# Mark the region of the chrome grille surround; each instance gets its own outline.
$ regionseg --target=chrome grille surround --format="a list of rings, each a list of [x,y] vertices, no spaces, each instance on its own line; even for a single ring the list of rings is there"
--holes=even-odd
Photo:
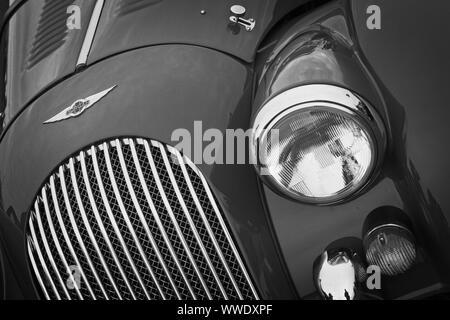
[[[61,165],[48,179],[38,195],[30,212],[27,231],[27,252],[34,275],[45,299],[258,299],[258,295],[236,247],[206,179],[194,164],[177,150],[156,141],[137,138],[121,138],[87,148]]]

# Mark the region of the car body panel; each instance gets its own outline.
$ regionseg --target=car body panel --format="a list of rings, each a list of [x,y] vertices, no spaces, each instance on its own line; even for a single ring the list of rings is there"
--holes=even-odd
[[[392,123],[392,143],[393,147],[392,162],[395,166],[389,174],[395,181],[398,192],[407,207],[406,211],[414,216],[417,229],[423,236],[425,245],[435,261],[441,276],[448,282],[450,278],[449,270],[450,266],[450,200],[446,186],[450,178],[448,167],[450,160],[450,154],[445,148],[447,138],[450,137],[450,129],[448,125],[450,93],[448,89],[450,65],[448,57],[450,52],[450,44],[441,38],[450,27],[450,4],[445,1],[432,0],[425,5],[419,1],[402,1],[382,1],[374,4],[381,6],[383,17],[381,30],[370,32],[361,22],[361,13],[370,1],[352,1],[351,5],[356,34],[359,41],[361,52],[371,73],[380,85],[380,89],[388,107],[389,117]],[[390,16],[399,17],[394,20]]]
[[[255,28],[249,33],[242,28],[236,28],[236,34],[230,26],[230,9],[232,5],[239,4],[231,0],[212,1],[198,0],[183,1],[171,0],[151,0],[136,5],[136,1],[112,0],[106,2],[98,28],[89,59],[89,64],[109,56],[134,48],[153,45],[176,43],[191,44],[215,49],[237,57],[247,62],[253,62],[259,43],[271,27],[289,12],[309,2],[311,0],[284,0],[280,1],[266,0],[251,0],[241,4],[246,8],[245,18],[252,18],[256,21]]]
[[[312,275],[312,263],[330,243],[341,238],[350,237],[361,238],[362,226],[368,214],[378,207],[391,206],[402,209],[412,221],[420,252],[415,266],[406,275],[383,281],[385,298],[409,298],[423,296],[448,289],[449,282],[450,234],[449,224],[450,212],[446,183],[450,178],[447,166],[449,153],[444,150],[445,140],[450,135],[448,123],[449,109],[445,107],[450,97],[446,89],[450,67],[447,57],[450,51],[450,46],[436,30],[448,30],[449,20],[444,18],[448,13],[450,6],[438,13],[434,12],[437,6],[430,6],[424,14],[423,7],[419,2],[401,1],[357,1],[337,2],[310,14],[305,20],[296,22],[300,34],[319,23],[337,37],[350,36],[349,44],[355,56],[343,57],[339,50],[331,50],[331,61],[358,59],[361,64],[359,71],[341,62],[331,66],[327,77],[312,80],[341,86],[362,94],[381,114],[384,119],[389,139],[388,148],[379,174],[363,194],[342,204],[320,207],[295,202],[277,194],[265,185],[264,190],[269,210],[283,253],[300,296],[313,296],[315,291]],[[382,15],[382,30],[369,30],[366,25],[368,5],[379,4]],[[260,83],[264,98],[271,95],[265,88],[271,88],[262,79]],[[427,21],[419,26],[415,26],[418,14],[423,14]],[[357,81],[355,76],[361,71],[366,74],[366,79]],[[340,21],[339,26],[330,24],[326,26],[322,23],[329,20]],[[432,41],[437,47],[425,49],[422,44]],[[257,109],[264,99],[257,95]],[[302,70],[308,70],[308,66],[302,65]],[[342,29],[342,21],[348,27]],[[317,67],[312,61],[311,68]]]
[[[67,30],[66,21],[69,17],[66,6],[56,6],[52,8],[46,0],[26,1],[10,19],[4,30],[2,38],[2,45],[5,51],[0,60],[2,65],[7,67],[5,80],[0,82],[0,106],[4,114],[2,118],[3,122],[2,127],[6,127],[23,108],[38,95],[41,91],[73,73],[88,25],[89,18],[95,4],[95,0],[87,0],[69,1],[80,7],[81,24],[79,29]],[[44,15],[44,8],[50,13]],[[63,0],[68,4],[68,0]]]
[[[329,206],[312,206],[290,200],[264,186],[251,165],[198,165],[210,183],[227,219],[262,298],[318,298],[313,285],[312,268],[314,259],[333,241],[347,237],[361,237],[361,229],[367,215],[376,208],[388,205],[402,209],[411,219],[418,244],[418,261],[409,273],[382,282],[385,298],[418,298],[449,290],[450,280],[450,199],[447,195],[449,153],[445,149],[450,132],[448,104],[450,93],[447,89],[450,46],[442,35],[449,27],[450,4],[435,0],[426,5],[408,0],[338,0],[309,12],[299,10],[307,1],[287,1],[252,0],[246,1],[247,17],[254,17],[257,23],[254,31],[233,33],[228,22],[231,1],[149,1],[147,6],[123,13],[120,0],[106,1],[86,69],[76,74],[74,62],[81,43],[79,37],[73,39],[70,54],[67,48],[35,66],[36,71],[24,73],[20,61],[9,58],[7,84],[1,84],[0,103],[6,104],[9,122],[0,142],[0,229],[7,298],[38,298],[30,271],[25,248],[25,230],[30,206],[43,182],[58,165],[81,148],[112,137],[141,136],[176,145],[170,138],[174,129],[185,128],[192,133],[194,121],[202,120],[203,129],[248,129],[253,115],[266,99],[277,92],[257,89],[271,89],[274,82],[265,82],[265,73],[284,47],[312,28],[338,40],[325,55],[332,62],[327,73],[312,73],[314,77],[301,79],[297,84],[326,83],[341,86],[357,92],[374,106],[384,121],[388,142],[386,153],[377,174],[362,194],[342,204]],[[116,86],[112,92],[78,117],[55,123],[42,124],[78,100]],[[370,4],[381,7],[382,30],[369,30],[366,23]],[[21,8],[12,21],[31,15],[30,24],[20,23],[15,32],[19,35],[36,25],[37,15]],[[305,59],[301,67],[308,71],[312,60]],[[280,81],[276,87],[286,88],[290,81]],[[15,42],[17,51],[23,43],[22,35]]]
[[[246,3],[248,14],[253,16],[258,20],[255,29],[251,32],[240,30],[238,34],[233,34],[229,27],[230,8],[235,2],[226,0],[212,2],[201,0],[187,1],[169,0],[148,0],[145,5],[132,0],[110,0],[105,2],[99,23],[88,59],[88,65],[115,54],[141,47],[165,44],[188,44],[207,47],[233,55],[249,62],[253,60],[259,43],[269,28],[290,11],[311,1],[307,0],[298,1],[290,0],[284,1],[253,0]],[[6,74],[5,84],[0,79],[0,104],[4,129],[18,113],[37,96],[76,72],[77,61],[96,1],[97,0],[60,0],[81,7],[81,29],[63,30],[64,22],[69,16],[65,11],[65,5],[58,8],[55,12],[61,11],[54,17],[58,22],[60,30],[56,34],[53,25],[44,25],[48,32],[45,36],[40,37],[37,33],[44,15],[44,8],[50,0],[21,1],[5,26],[2,37],[5,53],[0,64],[8,65],[8,70],[3,70]],[[56,43],[58,35],[66,31],[65,43],[53,50],[37,63],[30,66],[28,60],[33,50],[33,43],[37,38],[47,40],[41,47],[42,51],[50,50]],[[207,10],[205,15],[200,14],[200,10]],[[54,10],[48,6],[47,11]]]

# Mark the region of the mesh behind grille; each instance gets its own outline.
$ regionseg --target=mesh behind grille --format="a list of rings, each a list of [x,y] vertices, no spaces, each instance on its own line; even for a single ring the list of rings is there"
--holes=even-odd
[[[143,139],[118,139],[85,149],[61,166],[49,177],[37,198],[30,213],[28,229],[28,253],[36,279],[46,299],[254,299],[258,297],[205,178],[192,163],[175,149],[156,142]]]

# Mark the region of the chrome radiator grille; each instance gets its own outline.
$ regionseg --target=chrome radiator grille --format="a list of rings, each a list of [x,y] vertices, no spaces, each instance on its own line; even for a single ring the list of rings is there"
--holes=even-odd
[[[36,279],[46,299],[257,299],[258,297],[206,180],[198,169],[175,149],[154,141],[133,138],[110,141],[90,148],[71,158],[51,175],[38,196],[30,213],[27,238],[29,259]]]

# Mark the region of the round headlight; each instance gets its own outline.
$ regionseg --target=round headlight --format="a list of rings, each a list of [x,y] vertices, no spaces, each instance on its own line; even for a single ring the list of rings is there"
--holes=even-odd
[[[260,110],[254,121],[254,134],[252,138],[253,152],[259,173],[267,178],[273,187],[295,199],[308,203],[325,204],[340,201],[355,193],[367,183],[382,150],[379,140],[383,140],[379,119],[376,115],[362,99],[346,89],[329,85],[308,85],[288,90],[268,101]]]

